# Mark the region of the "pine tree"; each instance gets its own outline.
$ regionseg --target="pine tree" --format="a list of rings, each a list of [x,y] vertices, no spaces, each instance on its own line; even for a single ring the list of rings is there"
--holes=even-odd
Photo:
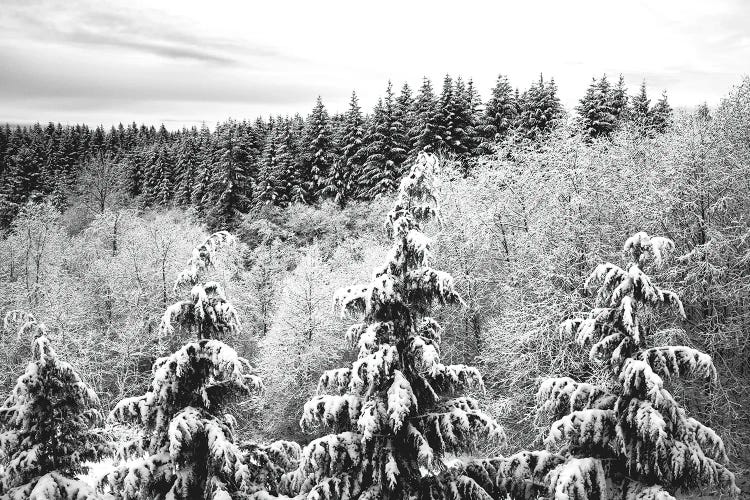
[[[552,127],[554,121],[562,115],[562,107],[557,96],[557,89],[553,79],[546,83],[541,74],[539,81],[534,84],[521,96],[520,105],[520,110],[516,126],[522,136],[528,139],[537,139],[547,133]]]
[[[309,200],[302,199],[298,201],[311,201],[316,200],[322,196],[326,190],[331,174],[331,170],[335,159],[333,152],[333,134],[328,114],[319,95],[315,106],[305,125],[303,140],[302,160],[305,164],[305,171],[309,173],[309,179],[303,180],[306,184],[304,188]]]
[[[396,120],[395,107],[391,83],[389,82],[386,91],[385,99],[379,100],[374,110],[367,134],[367,144],[364,151],[367,156],[362,173],[358,181],[361,195],[367,198],[373,198],[380,194],[392,192],[396,188],[399,176],[408,155],[407,132],[401,123]]]
[[[580,116],[586,137],[590,139],[609,136],[614,129],[616,124],[616,117],[611,109],[612,93],[606,75],[603,75],[598,82],[594,78],[585,95],[581,100],[579,105],[576,109]]]
[[[619,77],[617,85],[611,92],[609,102],[609,107],[617,122],[621,121],[627,117],[628,113],[628,100],[627,89],[625,85],[625,81],[622,73]]]
[[[645,135],[649,132],[651,121],[651,113],[650,100],[647,95],[646,85],[646,81],[643,80],[640,87],[639,93],[631,99],[630,120],[643,135]]]
[[[214,166],[214,174],[210,188],[213,202],[206,215],[206,222],[210,229],[233,229],[238,223],[238,214],[248,211],[249,203],[248,193],[252,192],[256,151],[251,149],[252,145],[246,141],[247,137],[243,135],[242,125],[230,120],[216,128],[216,162]]]
[[[416,153],[424,151],[430,151],[434,152],[438,150],[441,143],[438,129],[440,120],[438,103],[434,93],[432,85],[429,79],[425,77],[417,95],[414,105],[414,124],[409,133],[409,139],[412,152]]]
[[[444,365],[439,362],[440,325],[427,315],[433,304],[461,303],[450,275],[430,267],[430,240],[421,231],[421,225],[435,215],[437,201],[435,197],[437,158],[421,153],[410,173],[402,181],[398,199],[388,218],[389,233],[394,239],[394,245],[386,262],[375,273],[371,283],[340,290],[336,295],[336,301],[346,313],[361,317],[363,321],[349,328],[346,337],[359,348],[358,360],[349,368],[329,370],[320,378],[318,395],[307,403],[300,423],[305,430],[325,425],[339,432],[312,441],[303,451],[299,469],[283,475],[280,491],[285,494],[323,499],[346,498],[488,498],[487,493],[459,469],[445,470],[444,456],[471,450],[479,440],[502,438],[502,430],[492,418],[480,410],[476,401],[469,397],[448,398],[465,387],[482,387],[481,377],[476,368],[463,365]]]
[[[507,79],[504,75],[499,75],[495,86],[492,90],[490,99],[487,103],[482,120],[481,131],[481,135],[484,139],[486,143],[498,142],[504,140],[512,128],[517,118],[517,103],[510,85]]]
[[[674,292],[659,288],[642,269],[651,264],[661,265],[675,246],[668,238],[650,236],[642,232],[628,239],[623,248],[630,261],[624,269],[610,263],[598,265],[586,283],[586,287],[599,282],[595,307],[586,317],[568,320],[561,326],[561,333],[574,336],[580,345],[591,344],[590,358],[608,368],[611,378],[603,385],[577,382],[567,377],[546,380],[541,386],[538,395],[542,408],[554,421],[545,441],[549,447],[560,448],[568,459],[549,474],[549,492],[559,498],[583,499],[592,498],[671,499],[678,489],[688,490],[707,485],[718,486],[732,494],[738,493],[732,473],[726,469],[727,458],[722,440],[711,428],[688,416],[665,387],[666,380],[681,378],[716,379],[716,372],[710,356],[687,346],[649,346],[650,326],[642,324],[662,306],[671,306],[684,318],[682,303]]]
[[[87,471],[86,462],[99,460],[110,453],[108,441],[100,427],[103,421],[98,396],[80,377],[70,364],[59,360],[47,336],[47,330],[43,323],[38,323],[32,315],[21,311],[10,311],[5,318],[6,329],[11,321],[20,321],[19,335],[34,334],[33,349],[34,360],[29,363],[24,374],[19,377],[13,390],[0,409],[0,494],[9,499],[85,500],[99,498],[94,489],[76,478]]]
[[[165,313],[160,330],[169,333],[177,324],[188,331],[198,332],[199,341],[186,343],[177,352],[154,361],[152,385],[146,394],[121,400],[112,412],[110,417],[122,422],[133,422],[143,429],[139,437],[123,446],[119,453],[120,457],[127,460],[102,480],[101,488],[109,487],[114,497],[120,499],[159,499],[164,498],[229,500],[265,490],[275,494],[278,478],[283,472],[296,466],[300,451],[297,443],[279,442],[264,446],[253,443],[237,444],[235,436],[236,421],[233,416],[225,412],[229,403],[239,396],[258,390],[263,386],[248,361],[226,344],[210,336],[239,329],[239,322],[232,306],[226,299],[218,283],[211,282],[192,287],[191,300],[174,304]],[[210,254],[205,243],[193,251],[194,258],[205,261],[199,265],[191,261],[190,268],[179,276],[201,277],[192,268],[206,269]],[[210,237],[208,241],[234,239],[227,233],[222,233],[221,238]]]
[[[343,119],[339,148],[340,154],[334,164],[328,192],[337,204],[342,207],[357,194],[357,179],[362,169],[366,159],[364,147],[364,120],[358,103],[358,99],[355,92],[352,92],[349,108]]]
[[[651,127],[654,132],[659,133],[663,133],[668,130],[672,123],[672,109],[668,102],[666,90],[664,91],[661,97],[657,102],[651,111]]]

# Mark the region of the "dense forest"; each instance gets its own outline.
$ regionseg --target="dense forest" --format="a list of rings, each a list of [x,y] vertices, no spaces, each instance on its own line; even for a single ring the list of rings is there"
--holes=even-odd
[[[109,129],[54,125],[0,129],[0,221],[6,229],[25,202],[49,197],[58,208],[66,207],[84,185],[94,185],[95,193],[85,193],[101,211],[124,198],[142,207],[194,207],[199,218],[211,228],[236,229],[239,214],[266,202],[282,207],[295,203],[313,204],[330,198],[342,207],[352,200],[368,200],[395,190],[407,160],[420,151],[433,151],[461,161],[465,174],[475,158],[491,152],[501,141],[532,141],[548,133],[557,121],[565,121],[566,114],[558,98],[554,78],[547,81],[542,77],[522,93],[513,89],[506,77],[500,75],[488,101],[483,103],[472,81],[446,75],[439,93],[427,77],[415,94],[406,83],[396,95],[390,83],[370,114],[363,113],[354,92],[347,112],[330,116],[320,98],[308,116],[259,118],[253,122],[232,120],[218,124],[212,132],[206,126],[178,131],[132,124]],[[646,93],[645,80],[637,94],[629,98],[622,76],[616,85],[610,85],[606,75],[592,83],[577,107],[579,126],[590,139],[610,135],[621,121],[636,124],[646,133],[663,133],[673,114],[665,95],[652,105]]]
[[[673,111],[664,95],[652,105],[644,84],[635,95],[604,77],[593,81],[574,110],[566,112],[557,98],[554,80],[541,79],[521,93],[500,76],[488,102],[482,104],[472,83],[447,77],[439,94],[426,79],[414,97],[407,85],[396,96],[390,86],[371,114],[363,114],[354,95],[347,113],[330,117],[319,99],[310,116],[227,123],[176,132],[133,125],[111,129],[55,126],[4,129],[0,135],[3,238],[0,242],[3,392],[10,395],[0,409],[0,496],[11,498],[113,498],[506,499],[668,499],[688,494],[747,496],[750,442],[750,79],[743,80],[717,106]]]

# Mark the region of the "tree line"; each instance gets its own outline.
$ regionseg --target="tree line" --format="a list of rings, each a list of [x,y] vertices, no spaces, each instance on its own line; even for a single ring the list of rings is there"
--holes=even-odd
[[[488,101],[483,103],[472,80],[446,75],[439,93],[427,77],[415,92],[405,83],[397,93],[390,82],[370,114],[364,113],[353,91],[347,111],[330,115],[319,97],[311,114],[218,123],[212,132],[206,125],[175,131],[132,123],[110,128],[52,124],[0,128],[0,225],[7,229],[24,203],[49,197],[57,207],[64,208],[83,186],[94,184],[99,212],[118,198],[133,199],[142,207],[169,206],[194,207],[199,219],[212,228],[234,228],[238,215],[261,203],[285,206],[294,203],[313,204],[327,198],[342,206],[353,200],[367,200],[395,190],[406,160],[425,150],[457,158],[467,170],[473,158],[492,151],[502,141],[537,141],[566,117],[554,79],[545,80],[543,75],[526,90],[513,89],[506,76],[499,76]],[[629,98],[622,76],[615,87],[609,84],[606,75],[592,83],[581,100],[575,121],[589,138],[608,136],[623,122],[635,123],[645,135],[665,131],[673,113],[664,94],[652,107],[643,82],[638,94]]]

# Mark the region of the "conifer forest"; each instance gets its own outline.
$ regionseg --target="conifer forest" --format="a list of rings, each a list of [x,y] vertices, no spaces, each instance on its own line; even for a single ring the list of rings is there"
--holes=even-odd
[[[641,76],[633,89],[621,74],[598,73],[568,106],[552,73],[524,82],[502,73],[488,86],[454,73],[436,82],[425,76],[417,85],[385,80],[374,106],[352,91],[344,110],[327,106],[322,93],[306,110],[192,126],[136,122],[111,126],[33,122],[0,125],[0,500],[273,499],[342,500],[650,500],[750,498],[750,76],[739,77],[715,104],[676,105]]]

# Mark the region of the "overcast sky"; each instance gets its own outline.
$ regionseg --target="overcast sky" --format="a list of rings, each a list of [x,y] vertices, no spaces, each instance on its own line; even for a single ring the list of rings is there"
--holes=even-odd
[[[390,78],[398,89],[405,80],[415,89],[426,74],[439,90],[444,73],[472,78],[485,97],[499,73],[507,74],[513,85],[525,89],[541,72],[556,79],[564,104],[573,107],[593,76],[624,74],[632,94],[645,77],[653,100],[666,88],[673,105],[715,104],[744,75],[750,73],[750,0],[607,1],[520,0],[516,1],[375,1],[366,3],[357,1],[158,1],[0,0],[0,122],[58,121],[64,123],[115,124],[119,122],[165,123],[169,128],[234,118],[240,119],[272,114],[308,113],[319,94],[330,111],[345,110],[351,91],[356,90],[364,107],[370,109]]]

